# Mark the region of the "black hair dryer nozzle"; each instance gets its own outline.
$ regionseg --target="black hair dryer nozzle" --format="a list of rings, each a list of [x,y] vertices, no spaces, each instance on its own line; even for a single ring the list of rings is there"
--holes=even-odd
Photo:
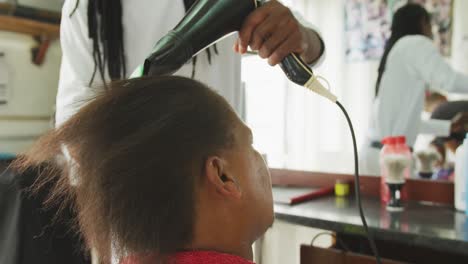
[[[163,75],[172,74],[180,68],[195,55],[220,39],[229,34],[238,31],[246,17],[256,8],[258,2],[251,0],[199,0],[189,9],[184,18],[180,21],[178,25],[160,40],[156,44],[151,55],[145,61],[143,75]]]
[[[243,22],[251,12],[261,5],[261,1],[251,0],[198,0],[190,9],[176,27],[172,30],[160,40],[156,44],[151,55],[145,61],[143,72],[144,75],[164,75],[171,74],[179,69],[195,55],[220,39],[229,34],[240,30]],[[302,85],[309,80],[310,74],[301,69],[307,65],[301,61],[299,57],[294,58],[292,54],[283,60],[285,65],[281,65],[288,77]],[[299,66],[301,71],[291,71],[297,66]],[[303,65],[296,65],[301,62]]]

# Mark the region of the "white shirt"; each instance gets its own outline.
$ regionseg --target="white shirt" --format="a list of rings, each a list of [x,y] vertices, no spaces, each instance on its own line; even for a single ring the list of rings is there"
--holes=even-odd
[[[80,109],[82,105],[93,97],[95,90],[88,88],[94,67],[94,61],[92,55],[92,41],[88,37],[87,10],[88,1],[79,0],[79,5],[73,16],[69,16],[75,6],[76,0],[68,0],[64,3],[62,11],[61,32],[62,60],[57,100],[56,125],[60,125]],[[122,19],[124,34],[124,42],[126,61],[127,77],[129,77],[133,70],[145,60],[158,40],[175,27],[185,13],[185,8],[182,0],[140,0],[136,1],[124,0],[122,4],[123,15]],[[240,70],[241,56],[232,51],[236,36],[230,36],[217,44],[219,54],[212,56],[210,65],[205,51],[198,55],[195,78],[200,81],[217,90],[231,105],[239,114],[242,107],[242,95]],[[188,62],[175,75],[191,77],[192,71],[192,63]],[[99,87],[102,83],[101,78],[97,72],[92,87]]]
[[[445,136],[450,134],[450,121],[434,120],[421,120],[421,114],[423,110],[425,89],[426,85],[449,92],[468,93],[468,77],[454,71],[445,61],[434,44],[429,38],[418,35],[404,37],[397,41],[388,55],[385,70],[382,76],[379,93],[373,105],[369,135],[370,140],[380,141],[383,137],[402,135],[406,136],[408,145],[412,147],[419,133],[424,133]]]
[[[373,175],[380,175],[379,156],[380,150],[370,146],[372,141],[381,141],[383,137],[405,135],[409,146],[414,146],[415,141],[418,134],[430,134],[438,136],[449,136],[451,122],[443,120],[422,120],[421,115],[424,105],[424,97],[426,85],[449,92],[468,93],[468,77],[454,71],[445,61],[430,38],[418,35],[404,37],[397,41],[388,55],[385,70],[382,76],[379,93],[372,107],[370,126],[366,140],[360,154],[360,169],[362,174]]]

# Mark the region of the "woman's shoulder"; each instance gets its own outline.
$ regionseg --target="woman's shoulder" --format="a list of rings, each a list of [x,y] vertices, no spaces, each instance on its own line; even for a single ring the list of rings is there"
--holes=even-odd
[[[399,49],[410,50],[413,52],[423,49],[430,49],[435,48],[435,46],[430,38],[427,37],[422,35],[408,35],[410,36],[405,36],[399,39],[395,44],[395,49]]]
[[[438,53],[438,50],[430,38],[420,35],[412,35],[403,37],[396,42],[389,55],[389,60],[394,62],[397,61],[401,63],[408,64],[413,64],[416,62],[420,62],[425,60],[425,59],[433,54]]]

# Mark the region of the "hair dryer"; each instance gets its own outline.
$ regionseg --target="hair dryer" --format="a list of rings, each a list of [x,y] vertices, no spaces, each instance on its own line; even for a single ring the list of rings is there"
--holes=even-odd
[[[164,75],[171,74],[181,68],[184,64],[201,51],[228,35],[237,31],[241,28],[243,22],[251,12],[261,5],[263,1],[253,0],[198,0],[188,11],[185,16],[178,25],[161,39],[156,44],[151,55],[145,60],[141,75]],[[337,98],[321,85],[308,65],[302,61],[300,57],[295,54],[289,54],[280,64],[282,69],[290,80],[295,83],[310,89],[336,103]]]

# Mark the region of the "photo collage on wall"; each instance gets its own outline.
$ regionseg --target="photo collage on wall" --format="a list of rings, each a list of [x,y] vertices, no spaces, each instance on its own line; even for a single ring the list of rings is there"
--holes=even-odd
[[[346,58],[348,62],[364,61],[371,60],[379,60],[383,53],[386,41],[390,36],[391,20],[394,13],[398,8],[409,2],[422,4],[431,15],[432,23],[432,28],[434,35],[434,41],[444,56],[449,56],[451,51],[452,11],[453,0],[345,0],[345,20]]]

